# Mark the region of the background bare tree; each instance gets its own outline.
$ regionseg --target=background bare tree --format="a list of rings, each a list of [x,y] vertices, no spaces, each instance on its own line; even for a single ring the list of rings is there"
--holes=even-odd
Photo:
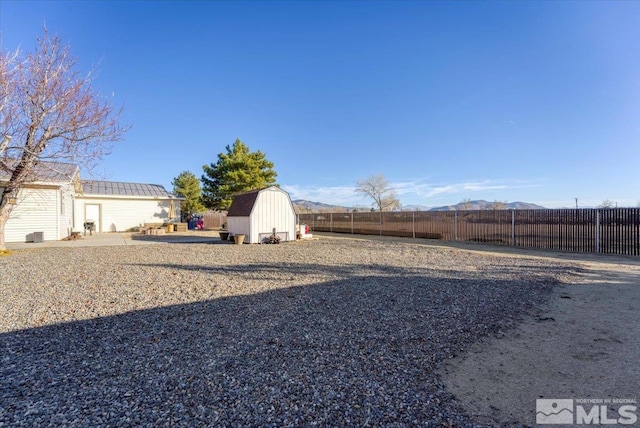
[[[615,202],[608,199],[605,199],[601,204],[596,207],[599,208],[603,208],[607,209],[616,207],[617,204]]]
[[[490,210],[503,210],[507,209],[507,202],[503,202],[496,200],[487,205],[487,209]]]
[[[356,187],[355,191],[364,195],[372,199],[375,207],[380,213],[400,208],[400,202],[397,197],[397,194],[395,190],[388,181],[383,174],[378,174],[356,182]]]
[[[118,125],[120,111],[116,112],[91,86],[92,75],[81,76],[74,68],[77,61],[71,55],[69,46],[63,45],[57,36],[50,36],[45,29],[34,52],[23,56],[19,51],[7,53],[0,51],[0,141],[6,136],[12,137],[0,157],[0,249],[5,249],[4,229],[14,205],[8,202],[18,200],[19,192],[25,185],[36,180],[34,169],[38,164],[40,168],[48,167],[43,161],[70,162],[90,169],[111,149],[109,143],[120,140],[127,129]]]
[[[473,209],[473,205],[470,199],[471,198],[464,198],[458,205],[460,210],[471,210]]]

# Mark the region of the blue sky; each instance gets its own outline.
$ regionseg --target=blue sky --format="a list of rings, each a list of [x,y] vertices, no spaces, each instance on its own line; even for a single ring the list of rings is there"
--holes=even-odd
[[[456,203],[465,198],[538,203],[548,207],[581,206],[595,206],[607,198],[623,206],[636,206],[640,200],[640,2],[560,2],[292,1],[280,2],[22,1],[0,0],[1,49],[32,49],[44,26],[70,44],[81,71],[97,66],[96,89],[124,108],[123,121],[133,127],[100,166],[98,179],[164,184],[170,190],[172,179],[187,169],[200,177],[203,165],[216,161],[217,155],[239,138],[253,150],[261,150],[275,163],[279,184],[295,198],[344,205],[369,206],[369,202],[354,192],[354,181],[382,172],[396,188],[403,205],[437,206]]]

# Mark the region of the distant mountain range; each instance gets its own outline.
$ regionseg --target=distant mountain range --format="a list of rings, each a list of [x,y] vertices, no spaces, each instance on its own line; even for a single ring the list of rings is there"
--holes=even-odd
[[[342,211],[347,210],[351,210],[352,208],[327,204],[319,202],[316,202],[298,199],[299,200],[293,200],[294,207],[301,212],[308,211],[325,211],[338,210]]]
[[[409,205],[401,207],[403,211],[444,211],[477,210],[490,209],[495,202],[491,202],[484,200],[473,200],[475,201],[462,202],[457,204],[430,208],[422,205]],[[294,205],[299,212],[338,211],[351,211],[354,207],[346,207],[298,199],[293,201]],[[523,202],[513,202],[509,203],[498,203],[504,206],[502,209],[545,209],[545,207],[536,204]],[[361,211],[365,211],[369,208],[357,207]]]
[[[496,203],[483,200],[476,200],[474,201],[462,202],[457,204],[431,208],[430,211],[448,211],[471,210],[477,210],[492,209],[492,205]],[[545,209],[545,207],[532,203],[520,202],[502,203],[498,202],[497,204],[504,205],[499,208],[502,209]]]
[[[402,211],[429,211],[430,209],[430,207],[422,205],[405,205],[407,206],[402,206]]]

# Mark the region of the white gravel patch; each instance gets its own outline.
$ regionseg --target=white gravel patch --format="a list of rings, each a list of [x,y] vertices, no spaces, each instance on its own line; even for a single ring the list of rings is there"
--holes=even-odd
[[[0,259],[0,426],[222,425],[227,426],[373,425],[400,426],[452,424],[458,426],[472,423],[434,372],[444,361],[464,351],[469,345],[498,335],[546,299],[554,285],[576,270],[575,265],[536,258],[490,255],[411,243],[325,238],[321,240],[273,245],[237,245],[188,244],[24,250]]]

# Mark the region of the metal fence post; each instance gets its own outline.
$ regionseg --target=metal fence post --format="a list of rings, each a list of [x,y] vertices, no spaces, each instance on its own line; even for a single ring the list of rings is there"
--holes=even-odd
[[[512,226],[511,228],[512,242],[512,246],[514,246],[516,245],[515,236],[515,209],[513,209],[511,210],[512,216],[511,222]]]
[[[416,237],[415,228],[415,211],[412,211],[412,237],[414,238]]]
[[[454,240],[457,241],[458,241],[458,214],[457,209],[454,213]]]
[[[333,213],[330,213],[330,231],[332,234],[333,230]]]
[[[596,243],[595,241],[596,249],[596,253],[600,253],[600,210],[597,209],[596,212]]]
[[[355,213],[351,212],[351,234],[355,233],[354,232],[354,214]]]

